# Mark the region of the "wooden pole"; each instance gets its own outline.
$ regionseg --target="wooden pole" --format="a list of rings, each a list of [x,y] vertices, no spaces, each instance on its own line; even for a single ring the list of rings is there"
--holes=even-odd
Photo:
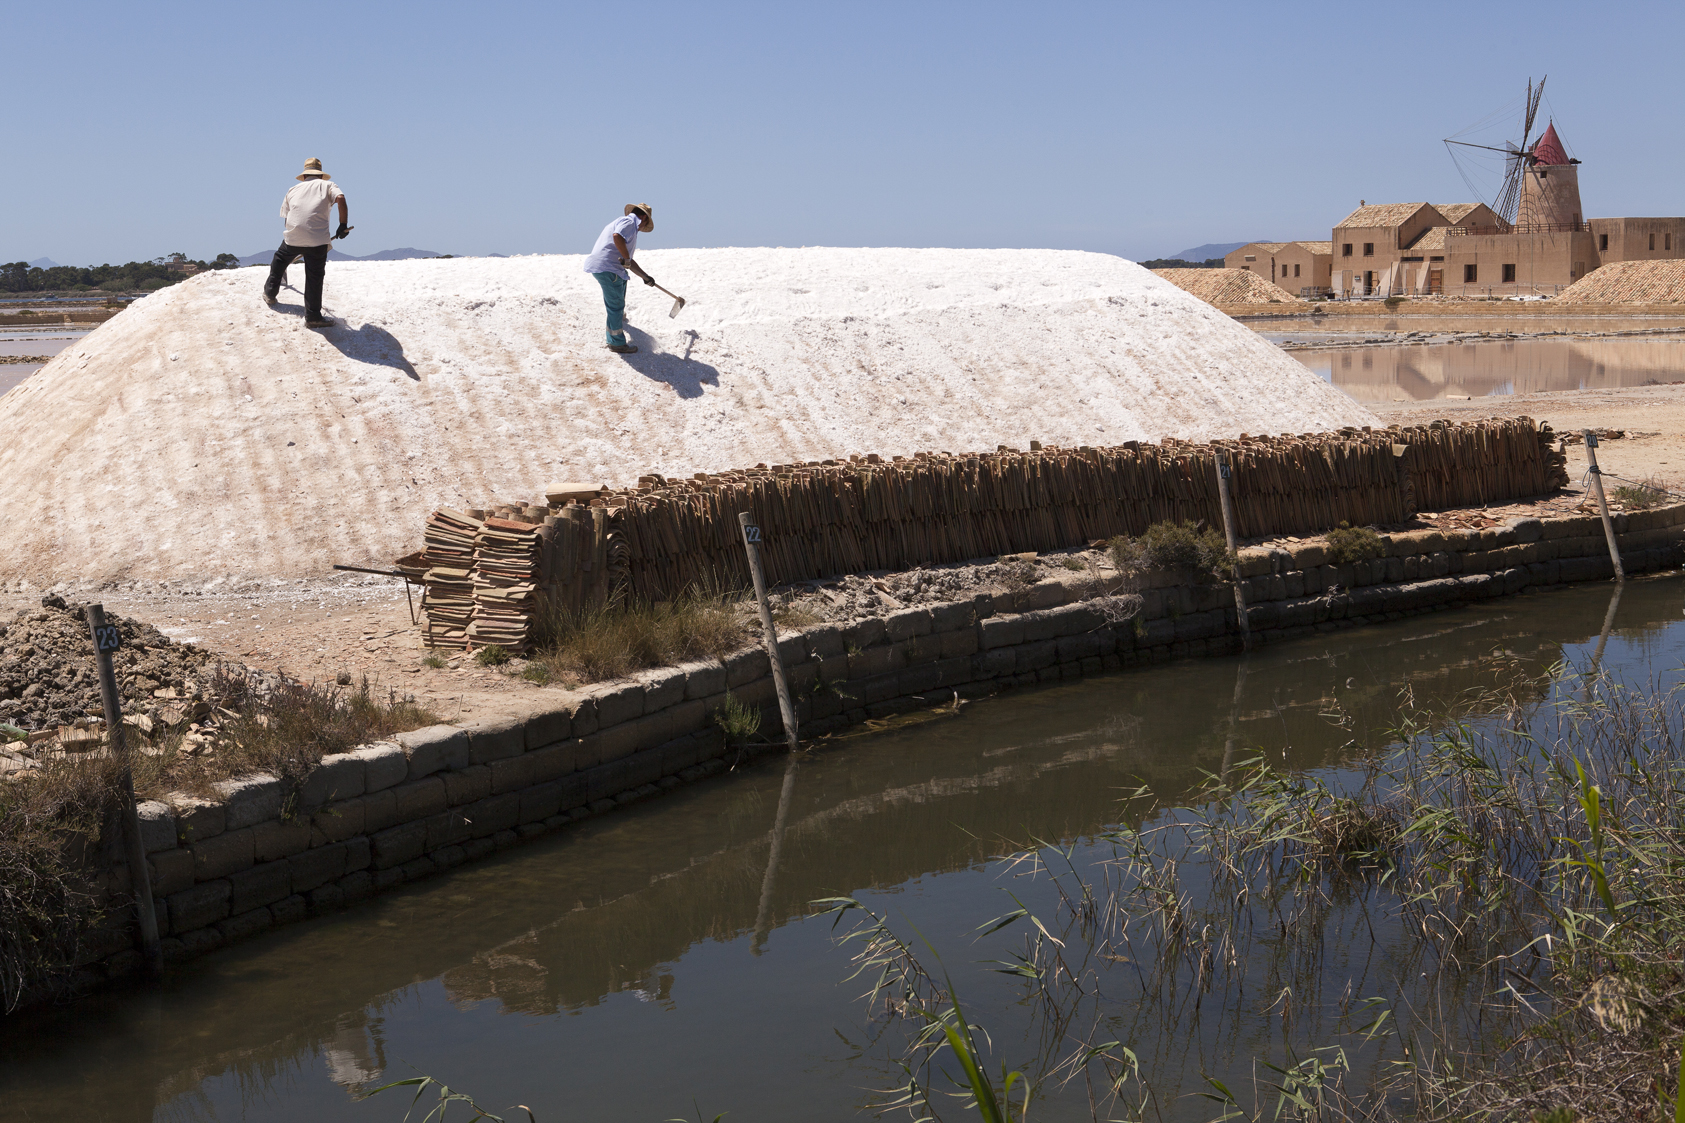
[[[1216,456],[1217,480],[1227,548],[1231,554],[1237,554],[1237,540],[1230,487],[1231,465],[1225,453],[1217,452]],[[1237,570],[1233,577],[1232,584],[1238,621],[1243,641],[1243,650],[1251,651],[1252,641],[1242,582]]]
[[[750,512],[740,512],[738,518],[750,568],[776,690],[789,749],[793,752],[798,748],[798,733],[795,714],[779,652],[777,635],[768,600],[765,581],[758,550],[761,529],[750,522]]]
[[[1595,431],[1586,428],[1583,432],[1589,465],[1588,472],[1597,501],[1617,583],[1624,583],[1624,570],[1606,500],[1596,455],[1597,437]]]
[[[106,625],[102,604],[86,605],[86,617],[94,643],[106,726],[111,750],[120,764],[120,783],[122,834],[143,949],[150,973],[155,977],[163,975],[163,964],[156,912],[144,847],[141,837],[131,768],[111,654],[121,643],[116,627]]]

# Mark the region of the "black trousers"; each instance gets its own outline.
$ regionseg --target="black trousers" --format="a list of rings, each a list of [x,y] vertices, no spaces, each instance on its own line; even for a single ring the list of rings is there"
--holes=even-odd
[[[307,319],[320,319],[326,259],[330,246],[296,247],[283,242],[275,253],[265,291],[272,295],[277,294],[284,280],[287,267],[295,260],[302,257],[305,265],[305,304]]]

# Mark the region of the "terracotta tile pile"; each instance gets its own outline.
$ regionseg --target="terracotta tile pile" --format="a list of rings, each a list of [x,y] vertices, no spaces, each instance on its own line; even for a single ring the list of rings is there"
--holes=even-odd
[[[1152,270],[1155,274],[1198,298],[1214,305],[1281,303],[1302,303],[1300,298],[1262,276],[1248,270],[1230,269],[1187,268]]]
[[[469,644],[468,631],[475,605],[473,575],[476,539],[483,520],[461,511],[443,507],[428,517],[425,530],[423,558],[428,568],[423,576],[423,610],[426,622],[424,640],[427,647],[464,650]]]
[[[472,648],[499,646],[516,655],[527,652],[534,618],[537,611],[538,562],[541,543],[537,525],[492,516],[484,520],[475,538],[472,580],[473,613],[466,636]]]
[[[1555,297],[1551,305],[1574,304],[1624,304],[1685,303],[1685,259],[1611,262],[1594,270]]]

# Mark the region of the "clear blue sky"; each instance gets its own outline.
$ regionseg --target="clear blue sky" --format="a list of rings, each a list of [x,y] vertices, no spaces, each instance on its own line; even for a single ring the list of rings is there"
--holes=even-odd
[[[1685,215],[1677,121],[1685,5],[1146,3],[427,3],[400,3],[12,3],[5,12],[8,168],[0,183],[0,262],[47,256],[66,264],[265,250],[280,241],[276,206],[306,156],[319,155],[351,201],[354,254],[405,246],[455,253],[582,252],[624,201],[653,202],[658,227],[645,246],[795,245],[1079,248],[1149,258],[1212,240],[1320,237],[1360,199],[1455,201],[1469,196],[1440,140],[1517,98],[1528,77],[1545,74],[1562,136],[1580,159],[1587,215]]]

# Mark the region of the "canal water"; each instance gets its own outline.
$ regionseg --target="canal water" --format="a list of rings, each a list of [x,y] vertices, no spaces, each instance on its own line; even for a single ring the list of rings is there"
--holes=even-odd
[[[1676,333],[1612,338],[1555,337],[1536,339],[1390,343],[1343,347],[1337,344],[1395,332],[1430,331],[1439,334],[1488,331],[1539,332],[1610,332],[1628,330],[1655,331],[1666,324],[1655,320],[1520,316],[1501,320],[1470,318],[1307,318],[1299,330],[1290,330],[1279,322],[1260,321],[1252,327],[1272,342],[1315,343],[1319,349],[1291,352],[1301,363],[1357,400],[1364,402],[1413,401],[1664,384],[1685,380],[1685,326]]]
[[[773,756],[332,917],[287,928],[192,963],[158,989],[135,989],[8,1020],[0,1029],[0,1097],[7,1118],[42,1123],[398,1121],[406,1105],[397,1091],[359,1102],[360,1090],[425,1072],[471,1092],[493,1111],[526,1103],[542,1123],[726,1117],[732,1121],[857,1120],[876,1090],[900,1081],[887,1055],[899,1031],[867,1014],[846,948],[810,901],[849,894],[882,913],[933,968],[945,969],[994,1044],[991,1064],[1035,1067],[1049,1034],[1021,980],[994,969],[1025,941],[1024,924],[978,939],[978,928],[1022,901],[1041,917],[1058,911],[1051,885],[993,859],[1034,841],[1069,849],[1078,865],[1106,856],[1105,829],[1147,813],[1125,793],[1145,783],[1164,802],[1184,798],[1228,756],[1261,753],[1291,767],[1333,776],[1387,743],[1407,690],[1419,712],[1468,713],[1473,691],[1500,691],[1534,705],[1576,682],[1564,664],[1585,664],[1599,649],[1605,671],[1637,681],[1674,681],[1685,658],[1685,578],[1633,581],[1611,615],[1611,586],[1599,585],[1507,600],[1278,645],[1246,657],[1187,661],[977,701],[949,714],[848,737],[794,762]],[[1224,1015],[1169,1021],[1143,1014],[1132,966],[1107,972],[1094,1000],[1109,1032],[1137,1051],[1164,1120],[1210,1119],[1204,1075],[1242,1083],[1257,1057],[1280,1062],[1286,1044],[1267,996],[1254,991]],[[1036,1119],[1088,1119],[1086,1090],[1046,1080]],[[1362,948],[1325,954],[1321,987],[1336,994]],[[1329,1027],[1300,1025],[1305,1041]]]
[[[53,328],[0,328],[0,357],[52,357],[87,335],[90,329],[57,327]],[[44,363],[15,363],[0,363],[0,395],[4,394],[42,367]]]

